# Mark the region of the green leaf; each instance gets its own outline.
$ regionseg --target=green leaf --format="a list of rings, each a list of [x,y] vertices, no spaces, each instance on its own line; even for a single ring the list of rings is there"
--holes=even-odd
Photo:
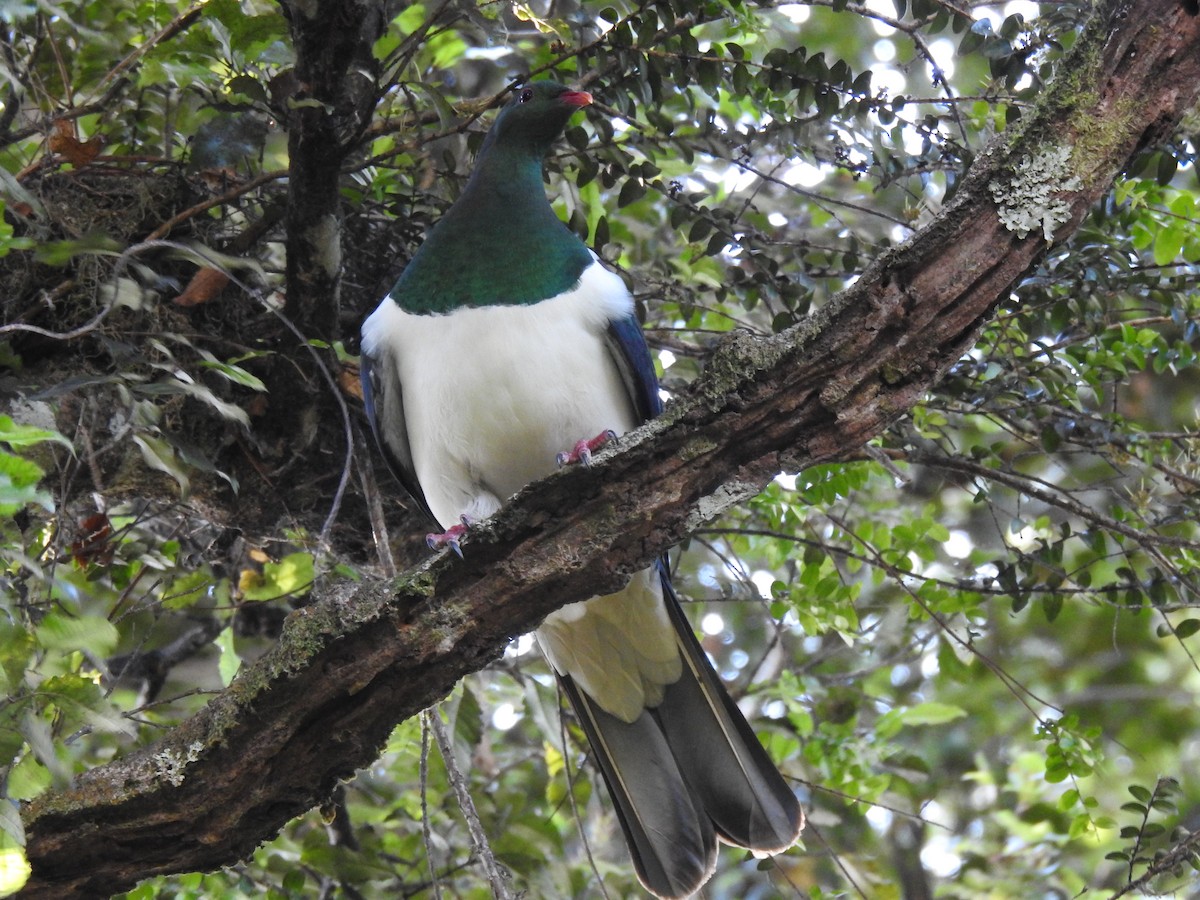
[[[74,448],[70,441],[56,430],[39,428],[34,426],[15,423],[11,417],[6,415],[0,415],[0,441],[8,444],[14,448],[29,446],[49,441],[61,444],[74,455]]]
[[[175,610],[186,609],[208,596],[209,588],[213,585],[214,579],[213,574],[205,569],[200,569],[193,572],[186,573],[170,582],[163,591],[162,600],[164,608]]]
[[[1153,247],[1153,258],[1156,265],[1165,266],[1175,261],[1181,252],[1187,235],[1182,227],[1171,227],[1159,230],[1155,237]]]
[[[601,216],[596,223],[593,241],[593,246],[599,249],[604,247],[610,240],[610,230],[608,220],[606,216]]]
[[[10,896],[20,890],[28,880],[31,874],[31,868],[22,847],[12,846],[0,847],[0,897]]]
[[[78,256],[91,254],[116,256],[124,249],[119,242],[106,235],[95,233],[80,239],[49,241],[38,244],[35,255],[39,262],[52,266],[64,266]]]
[[[172,447],[162,438],[143,433],[134,435],[133,439],[140,449],[144,459],[149,466],[170,476],[178,483],[181,492],[185,497],[190,491],[190,480],[181,461]]]
[[[949,539],[950,535],[949,530],[942,523],[934,521],[927,521],[925,533],[926,538],[934,541],[938,543],[944,543]]]
[[[282,885],[288,896],[301,896],[306,882],[306,874],[301,868],[293,867],[283,877]]]
[[[1190,618],[1181,622],[1176,625],[1174,630],[1176,638],[1184,639],[1193,635],[1200,631],[1200,619]]]
[[[1090,815],[1083,813],[1072,819],[1068,832],[1068,835],[1072,840],[1077,839],[1090,832],[1093,824]]]
[[[15,847],[24,847],[26,843],[24,828],[18,807],[13,804],[0,801],[0,848]],[[5,863],[0,860],[0,885],[5,884],[3,870]]]
[[[1128,792],[1136,799],[1144,803],[1148,803],[1152,800],[1152,795],[1151,791],[1140,785],[1133,784],[1127,787]]]
[[[54,506],[52,498],[37,487],[44,475],[43,469],[35,463],[22,457],[0,451],[0,515],[11,515],[29,504],[39,505],[48,510],[52,510]]]
[[[1057,618],[1063,607],[1064,600],[1060,594],[1046,594],[1043,599],[1043,611],[1046,618],[1047,622],[1053,623]]]
[[[43,648],[50,650],[84,650],[98,657],[106,657],[112,654],[119,641],[119,634],[115,626],[105,618],[93,615],[74,616],[64,613],[50,612],[35,629],[38,642]]]
[[[640,178],[636,177],[628,177],[625,181],[623,185],[617,201],[618,208],[623,208],[635,202],[645,195],[646,191],[646,187]]]
[[[51,786],[53,779],[50,770],[34,757],[33,753],[28,753],[9,771],[6,794],[11,800],[28,801],[37,797]]]
[[[429,83],[421,83],[420,86],[432,102],[434,108],[437,113],[441,126],[445,128],[452,127],[458,117],[452,105],[447,99],[443,92],[434,85]]]
[[[441,34],[435,34],[428,39],[426,46],[433,54],[433,65],[435,69],[445,70],[453,67],[468,49],[467,43],[455,33],[450,30]]]
[[[307,592],[315,577],[314,562],[312,554],[301,551],[289,554],[279,561],[269,561],[263,565],[262,577],[254,583],[243,585],[243,595],[245,599],[255,601],[270,600],[290,595],[301,595]]]
[[[714,59],[702,59],[697,64],[697,80],[702,88],[711,95],[716,95],[721,75],[721,63]]]
[[[455,712],[454,735],[457,743],[467,751],[465,758],[470,759],[470,754],[479,743],[482,738],[484,727],[482,710],[475,694],[469,687],[464,684],[462,695]]]
[[[268,389],[262,380],[240,367],[234,364],[217,360],[205,360],[200,363],[201,366],[212,370],[234,383],[257,391],[264,392]]]
[[[149,384],[139,385],[136,392],[152,397],[183,395],[192,397],[209,406],[222,417],[245,427],[249,426],[249,415],[239,406],[219,398],[210,388],[181,375],[175,378],[163,380]]]
[[[966,711],[958,706],[941,702],[929,701],[908,708],[900,711],[900,718],[904,724],[910,726],[942,724],[966,716]]]
[[[231,684],[243,663],[235,650],[233,628],[227,627],[220,633],[215,642],[221,653],[218,663],[218,670],[223,684],[226,688]]]
[[[30,658],[36,647],[35,638],[19,623],[0,617],[0,668],[7,683],[6,693],[13,695],[17,693],[17,687],[22,684],[29,667]],[[4,765],[7,761],[0,758],[0,765]]]

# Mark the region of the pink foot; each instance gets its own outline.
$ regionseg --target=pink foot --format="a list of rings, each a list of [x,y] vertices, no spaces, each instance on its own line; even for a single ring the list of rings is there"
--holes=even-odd
[[[452,526],[443,533],[430,533],[426,535],[426,542],[428,547],[435,550],[448,546],[458,557],[463,558],[460,542],[471,524],[470,519],[465,515],[460,517],[461,524]]]
[[[584,466],[590,467],[593,452],[617,437],[616,432],[610,429],[605,431],[591,439],[578,441],[569,452],[560,452],[556,458],[557,465],[560,467],[580,461]]]

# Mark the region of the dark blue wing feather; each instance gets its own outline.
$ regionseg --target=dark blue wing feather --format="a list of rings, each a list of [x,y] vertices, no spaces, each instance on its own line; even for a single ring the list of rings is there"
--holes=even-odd
[[[632,314],[611,322],[608,329],[608,343],[628,392],[640,419],[645,421],[660,414],[663,408],[655,368],[640,324]]]
[[[359,359],[364,405],[376,442],[395,477],[414,501],[431,521],[437,522],[421,489],[415,471],[405,423],[401,385],[394,366],[387,360],[376,360],[364,352]]]

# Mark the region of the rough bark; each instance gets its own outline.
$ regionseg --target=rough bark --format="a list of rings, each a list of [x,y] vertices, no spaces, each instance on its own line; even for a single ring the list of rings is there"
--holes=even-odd
[[[371,51],[384,26],[383,4],[374,0],[314,0],[310,2],[283,1],[281,5],[288,19],[296,53],[295,92],[289,99],[289,188],[287,222],[287,286],[289,313],[304,334],[330,340],[338,337],[338,300],[341,276],[340,167],[368,123],[377,99],[376,75],[378,66]]]
[[[25,812],[33,876],[21,897],[95,896],[125,889],[150,874],[211,868],[243,857],[287,822],[328,795],[337,781],[373,760],[394,724],[443,697],[460,677],[495,659],[507,642],[561,605],[609,589],[699,525],[759,490],[777,472],[848,455],[902,414],[969,348],[989,314],[1048,245],[1038,229],[1020,239],[1000,221],[996,202],[1023,163],[1054,147],[1071,149],[1056,240],[1070,233],[1138,147],[1169,133],[1200,96],[1200,22],[1194,6],[1175,0],[1103,2],[1038,109],[981,155],[942,214],[906,244],[876,261],[853,288],[833,299],[813,319],[772,340],[734,339],[719,352],[692,392],[590,469],[565,470],[528,489],[493,521],[472,530],[463,561],[442,553],[390,584],[330,585],[316,605],[293,614],[278,646],[205,709],[155,745],[86,774],[73,788],[42,797]]]

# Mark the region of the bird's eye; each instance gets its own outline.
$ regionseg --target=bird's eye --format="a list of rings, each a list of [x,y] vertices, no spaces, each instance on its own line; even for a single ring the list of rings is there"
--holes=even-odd
[[[530,88],[525,88],[520,93],[518,98],[520,103],[526,103],[533,99],[534,91]]]

